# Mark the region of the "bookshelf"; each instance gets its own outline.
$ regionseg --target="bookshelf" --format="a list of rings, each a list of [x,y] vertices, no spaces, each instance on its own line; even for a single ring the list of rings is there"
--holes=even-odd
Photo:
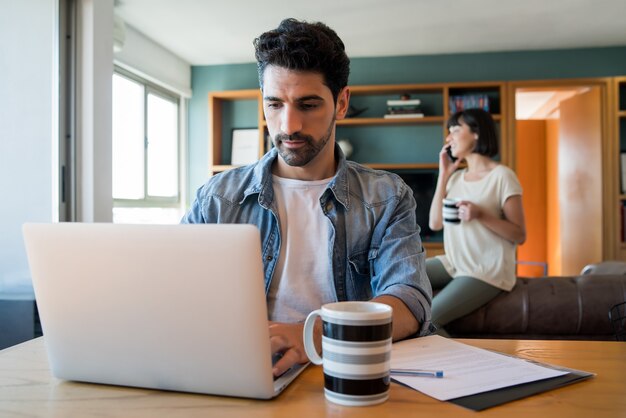
[[[355,149],[350,159],[372,168],[391,171],[403,176],[426,175],[433,189],[438,167],[438,155],[447,132],[445,124],[450,114],[450,98],[460,96],[488,96],[489,108],[500,130],[501,146],[500,160],[505,163],[510,162],[509,148],[506,143],[506,128],[504,112],[506,88],[504,82],[404,84],[350,86],[352,107],[365,110],[357,116],[337,121],[336,140],[348,139]],[[262,97],[258,89],[212,92],[208,95],[209,107],[209,176],[233,168],[230,162],[231,136],[232,129],[257,127],[259,131],[259,158],[268,150],[267,128],[263,115]],[[403,95],[408,95],[413,99],[419,99],[424,116],[393,119],[384,118],[387,111],[387,100],[397,100]],[[425,246],[431,255],[443,253],[442,236],[440,232],[423,236]],[[430,198],[420,198],[422,209],[427,214],[430,203]],[[420,223],[423,230],[428,228],[423,219]]]
[[[366,109],[361,115],[337,122],[337,139],[348,139],[354,147],[354,151],[350,159],[377,169],[394,170],[438,170],[438,155],[446,134],[445,123],[450,115],[449,98],[455,95],[466,95],[485,94],[490,97],[491,111],[500,128],[502,137],[507,133],[501,121],[501,103],[505,103],[504,96],[504,83],[465,83],[373,85],[369,86],[351,86],[351,104],[358,109]],[[412,99],[419,99],[424,116],[419,118],[386,119],[387,101],[397,99],[405,93]]]
[[[351,86],[351,104],[357,108],[368,108],[361,116],[337,121],[337,139],[348,136],[359,153],[350,158],[372,168],[393,170],[400,169],[437,169],[438,153],[446,132],[445,123],[450,115],[447,99],[452,95],[486,93],[491,99],[492,113],[500,129],[500,137],[505,139],[506,131],[501,114],[501,104],[505,103],[504,97],[504,83],[462,83],[458,84],[414,84]],[[258,89],[213,92],[209,93],[209,175],[234,167],[230,163],[231,130],[237,128],[259,128],[260,157],[267,149],[267,128],[263,116],[261,95]],[[385,119],[386,101],[405,93],[421,99],[425,116],[420,118]],[[400,157],[393,152],[375,152],[371,142],[377,142],[389,150],[400,151]],[[403,145],[407,140],[415,142],[414,153],[409,152]],[[502,141],[502,161],[506,162],[506,144]],[[393,143],[394,139],[403,137],[398,145]]]
[[[209,176],[235,167],[230,163],[230,155],[232,143],[232,130],[239,128],[256,128],[260,131],[258,136],[259,146],[259,158],[263,155],[265,144],[265,123],[263,119],[263,111],[260,89],[222,91],[209,93],[208,100],[209,144],[208,150]]]

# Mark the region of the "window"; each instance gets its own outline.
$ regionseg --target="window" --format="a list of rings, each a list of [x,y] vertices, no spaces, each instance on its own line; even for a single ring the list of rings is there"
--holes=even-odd
[[[176,95],[117,68],[113,78],[113,136],[112,140],[114,217],[114,223],[178,223],[182,215],[180,200],[179,139],[179,99]]]

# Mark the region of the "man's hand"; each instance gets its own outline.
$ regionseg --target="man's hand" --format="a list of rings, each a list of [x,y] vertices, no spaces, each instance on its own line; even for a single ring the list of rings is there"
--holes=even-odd
[[[278,353],[282,353],[282,358],[274,364],[273,375],[277,377],[281,375],[294,365],[298,363],[306,363],[308,360],[304,347],[303,338],[303,333],[304,323],[291,324],[274,322],[270,322],[269,325],[271,350],[273,354]],[[315,344],[318,349],[321,345],[321,323],[317,322],[315,326],[314,333],[314,338]]]

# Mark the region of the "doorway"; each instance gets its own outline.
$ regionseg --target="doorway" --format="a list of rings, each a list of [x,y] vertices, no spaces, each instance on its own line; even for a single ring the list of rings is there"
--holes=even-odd
[[[526,218],[527,241],[518,248],[518,276],[537,277],[545,275],[578,275],[585,265],[601,261],[604,256],[604,237],[603,138],[606,134],[605,116],[606,108],[605,101],[607,86],[602,80],[556,80],[549,82],[520,82],[511,84],[512,110],[511,131],[514,147],[515,167],[523,189],[523,201]]]

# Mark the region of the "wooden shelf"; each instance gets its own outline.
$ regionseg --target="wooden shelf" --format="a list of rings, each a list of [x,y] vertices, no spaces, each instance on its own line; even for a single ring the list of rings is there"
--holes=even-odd
[[[618,111],[618,116],[621,117],[626,117],[626,110],[620,110],[622,111]]]
[[[438,163],[362,163],[362,165],[369,167],[373,169],[386,170],[416,169],[438,169]]]
[[[442,93],[447,84],[390,84],[388,85],[359,85],[349,86],[351,95],[359,95],[363,94],[368,95],[396,94],[397,93],[407,93],[414,94],[430,92],[435,92]]]
[[[444,122],[444,116],[426,116],[428,117],[414,118],[351,118],[336,121],[338,126],[361,126],[384,125],[395,125],[428,123],[440,123]]]
[[[386,125],[418,124],[425,124],[444,123],[447,119],[443,116],[426,116],[419,118],[359,118],[359,117],[340,120],[336,121],[338,126],[348,126],[352,125],[361,126]],[[502,119],[500,114],[491,115],[495,121],[499,121]]]
[[[213,165],[212,168],[212,172],[214,173],[226,171],[236,167],[237,166],[231,165]]]
[[[259,89],[249,89],[245,90],[241,90],[221,91],[211,92],[210,96],[216,99],[225,100],[261,100],[261,94]]]

